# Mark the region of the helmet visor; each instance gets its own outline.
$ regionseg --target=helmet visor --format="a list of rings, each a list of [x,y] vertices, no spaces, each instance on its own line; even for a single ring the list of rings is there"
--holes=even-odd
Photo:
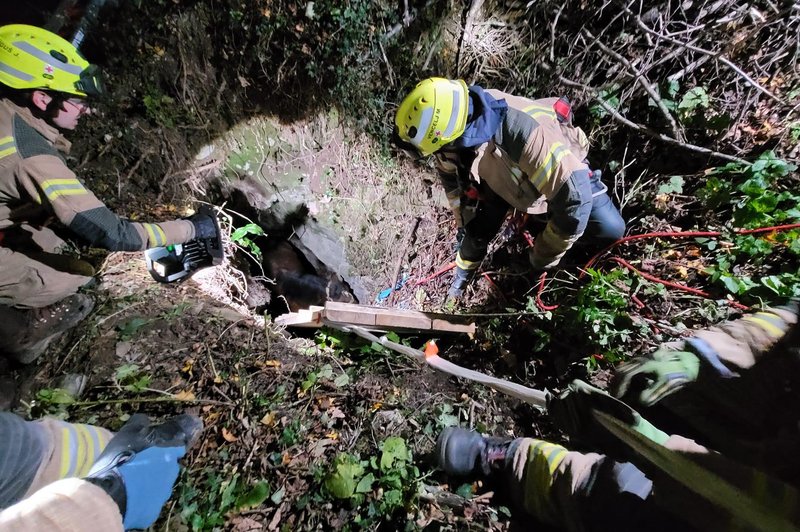
[[[81,72],[79,76],[79,80],[75,83],[75,88],[90,97],[97,97],[102,95],[105,91],[102,79],[101,70],[95,65],[90,65]]]

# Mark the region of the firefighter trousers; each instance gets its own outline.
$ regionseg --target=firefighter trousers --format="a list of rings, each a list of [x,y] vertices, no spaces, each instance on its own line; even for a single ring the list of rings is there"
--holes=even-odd
[[[85,262],[59,253],[65,248],[66,243],[47,227],[37,228],[24,224],[1,232],[3,237],[0,247],[0,305],[22,308],[41,308],[55,303],[74,293],[91,280],[93,273],[92,266]]]

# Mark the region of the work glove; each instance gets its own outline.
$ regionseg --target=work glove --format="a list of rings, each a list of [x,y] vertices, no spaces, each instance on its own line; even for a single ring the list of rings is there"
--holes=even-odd
[[[462,297],[465,290],[474,275],[474,271],[465,270],[456,266],[454,278],[448,291],[448,298],[453,299],[458,299]]]
[[[669,436],[654,426],[628,405],[605,392],[582,381],[574,380],[559,396],[550,398],[547,407],[551,420],[571,437],[608,450],[616,446],[616,438],[597,422],[592,411],[599,411],[610,415],[624,423],[637,432],[659,444],[664,444]]]
[[[701,363],[699,357],[691,352],[661,349],[649,355],[638,357],[618,367],[611,387],[613,395],[619,398],[625,395],[638,380],[643,387],[638,395],[639,403],[646,406],[651,406],[665,397],[697,380]]]
[[[458,227],[456,234],[456,238],[455,243],[453,249],[454,252],[458,252],[461,246],[463,241],[466,234],[466,231],[464,227]]]
[[[202,239],[214,239],[218,238],[218,227],[212,210],[201,208],[198,212],[187,218],[194,225],[195,231],[195,238]]]
[[[135,414],[110,441],[91,469],[85,480],[103,488],[117,504],[123,517],[123,525],[126,530],[147,528],[155,522],[163,506],[169,498],[179,472],[178,460],[185,455],[187,449],[202,429],[202,421],[195,416],[181,415],[171,418],[159,425],[150,425],[149,419],[141,414]]]

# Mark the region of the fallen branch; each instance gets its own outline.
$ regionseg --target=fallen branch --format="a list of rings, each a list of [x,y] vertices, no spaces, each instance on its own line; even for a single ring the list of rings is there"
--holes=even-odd
[[[235,407],[235,403],[204,399],[184,399],[173,396],[169,397],[143,398],[131,398],[73,402],[68,404],[69,407],[78,406],[82,407],[87,406],[93,406],[119,404],[148,403],[160,403],[164,402],[181,403],[203,404],[219,406]]]
[[[620,63],[632,73],[635,81],[640,85],[655,103],[669,124],[673,134],[673,138],[684,143],[685,139],[677,123],[657,92],[654,90],[652,85],[642,72],[641,72],[624,57],[604,44],[588,30],[584,29],[584,34],[589,38],[607,55],[611,57]]]
[[[750,165],[750,162],[744,159],[699,146],[680,141],[666,135],[653,130],[646,126],[635,123],[624,117],[614,108],[599,96],[598,90],[588,86],[561,76],[559,76],[561,82],[569,86],[580,88],[590,93],[597,102],[616,120],[625,125],[650,137],[680,148],[731,162]]]
[[[759,91],[783,105],[787,105],[783,100],[765,88],[719,52],[715,52],[689,44],[662,34],[652,29],[645,24],[638,15],[637,15],[626,6],[623,6],[624,11],[629,15],[633,17],[638,27],[647,33],[671,43],[685,48],[711,57],[726,65],[748,83]]]
[[[393,274],[389,281],[391,290],[388,302],[389,308],[393,305],[395,297],[397,284],[401,281],[400,276],[403,260],[410,245],[421,220],[421,217],[416,217],[413,224],[410,229],[402,246],[399,251]]]

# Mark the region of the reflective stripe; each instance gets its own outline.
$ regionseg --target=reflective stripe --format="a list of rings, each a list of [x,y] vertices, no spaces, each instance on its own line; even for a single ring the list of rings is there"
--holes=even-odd
[[[28,42],[24,41],[18,41],[12,44],[19,49],[54,67],[71,74],[78,75],[84,70],[79,65],[75,65],[61,62],[51,55],[37,48]]]
[[[74,476],[81,476],[86,463],[89,461],[90,457],[88,453],[90,444],[89,443],[90,438],[83,425],[78,424],[74,426],[76,434],[76,444],[75,469]]]
[[[42,187],[45,194],[51,202],[59,197],[64,196],[88,194],[88,192],[80,182],[80,181],[74,178],[61,178],[59,179],[55,179],[47,180],[42,183]]]
[[[560,142],[555,142],[544,161],[538,168],[530,180],[536,189],[540,189],[542,184],[548,181],[557,165],[560,163],[561,159],[569,153],[569,149]]]
[[[757,324],[774,338],[779,338],[784,334],[784,330],[777,326],[771,321],[778,317],[768,312],[759,312],[754,315],[747,318],[745,318]]]
[[[461,103],[460,100],[460,85],[458,90],[454,89],[453,92],[453,103],[451,112],[448,124],[443,134],[443,138],[449,138],[453,133],[455,129],[456,125],[459,115],[459,111]]]
[[[64,423],[62,430],[62,454],[61,473],[60,478],[65,478],[74,477],[76,473],[77,439],[77,435],[74,426],[68,423]]]
[[[160,245],[165,245],[167,240],[165,233],[162,228],[158,225],[156,224],[155,226],[161,239],[162,244]]]
[[[523,112],[535,118],[543,116],[547,116],[549,118],[554,119],[556,118],[556,114],[553,108],[536,104],[523,108]]]
[[[432,122],[433,114],[433,108],[428,108],[423,110],[420,119],[420,124],[418,128],[416,136],[410,139],[410,141],[413,145],[418,146],[422,141],[427,134]]]
[[[154,224],[146,223],[142,223],[148,233],[150,242],[156,247],[165,245],[166,241],[166,237],[163,231],[158,225]]]
[[[9,136],[9,137],[0,138],[0,158],[10,155],[16,152],[16,146],[13,137]]]
[[[23,81],[28,82],[33,81],[34,77],[9,65],[5,63],[0,63],[0,71],[15,77]]]
[[[459,251],[456,257],[456,265],[457,267],[467,271],[476,269],[479,265],[479,261],[470,261],[462,258]]]
[[[555,473],[560,464],[566,456],[568,451],[564,447],[559,447],[556,453],[548,459],[548,462],[551,475]]]

